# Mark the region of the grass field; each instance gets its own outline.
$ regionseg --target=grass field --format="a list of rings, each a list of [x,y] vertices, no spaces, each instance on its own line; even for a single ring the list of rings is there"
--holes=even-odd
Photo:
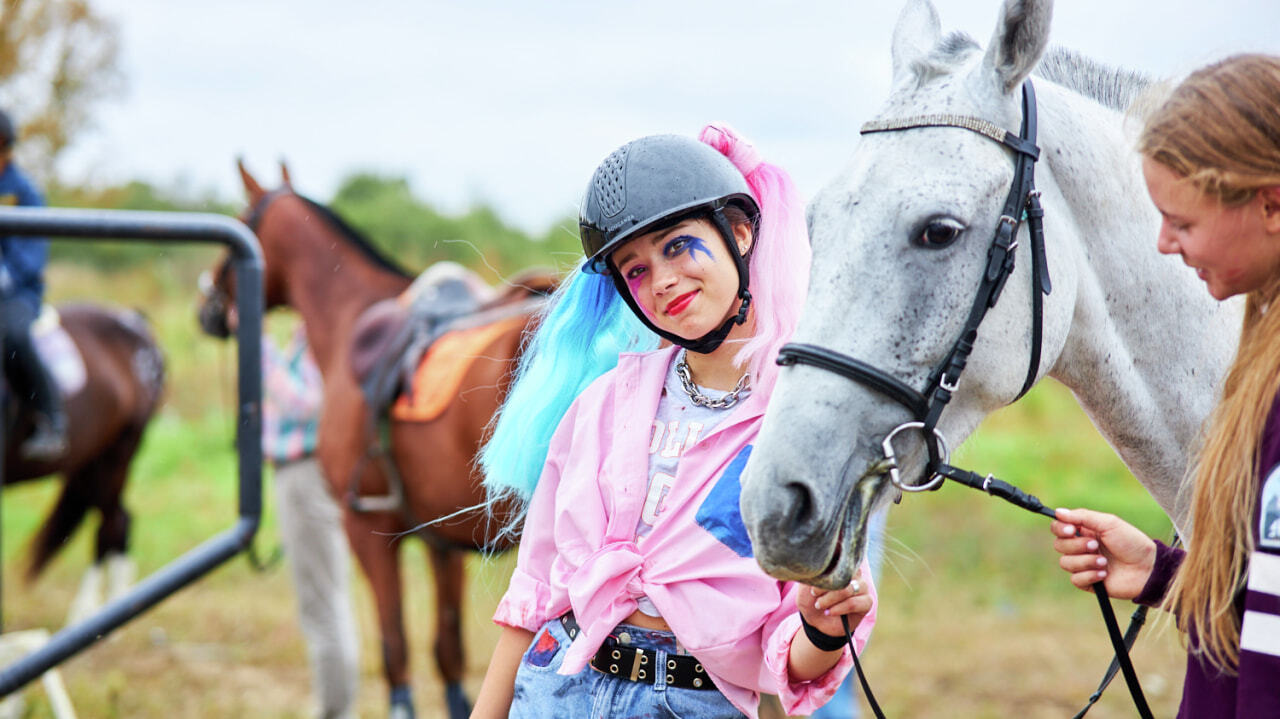
[[[881,615],[864,662],[879,699],[890,717],[1069,717],[1092,692],[1111,652],[1093,597],[1072,589],[1057,567],[1046,520],[955,485],[935,493],[908,497],[890,515],[888,552],[880,580]],[[285,568],[259,575],[239,557],[63,665],[62,673],[81,717],[309,717],[308,673]],[[194,278],[212,253],[175,250],[161,269],[105,278],[76,268],[56,267],[49,281],[56,298],[111,297],[114,303],[145,308],[164,344],[170,371],[167,404],[148,434],[128,487],[127,502],[134,516],[133,553],[144,576],[231,524],[236,514],[232,420],[235,369],[232,348],[200,337],[194,326]],[[1052,506],[1088,506],[1121,514],[1157,536],[1168,534],[1168,521],[1092,428],[1063,386],[1047,382],[1018,404],[990,418],[958,454],[957,464],[1014,481]],[[90,554],[94,521],[83,528],[37,584],[21,583],[26,543],[56,496],[57,484],[47,480],[4,490],[2,524],[5,628],[59,627]],[[488,619],[505,583],[515,556],[471,557],[465,627],[470,652],[467,687],[474,696],[498,633]],[[428,658],[432,603],[425,557],[414,541],[406,544],[408,611],[415,692],[421,717],[440,714],[440,686]],[[1183,654],[1174,631],[1155,625],[1139,641],[1135,662],[1157,716],[1173,715],[1180,694]],[[371,598],[361,579],[354,590],[362,636],[361,716],[383,716],[385,701]],[[1090,717],[1128,717],[1135,714],[1119,679]],[[266,520],[257,541],[267,551],[277,546],[269,483]],[[27,717],[52,716],[38,684],[28,691]],[[1115,603],[1123,623],[1131,606]]]

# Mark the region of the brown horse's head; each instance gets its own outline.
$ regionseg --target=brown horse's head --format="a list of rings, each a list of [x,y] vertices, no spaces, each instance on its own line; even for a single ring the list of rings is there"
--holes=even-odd
[[[207,270],[201,273],[199,280],[201,300],[197,314],[200,327],[208,335],[221,339],[229,338],[235,323],[235,278],[228,260],[225,255],[213,270]]]
[[[265,308],[270,309],[286,303],[283,281],[278,272],[272,272],[283,263],[272,255],[278,251],[274,244],[261,241],[265,234],[262,228],[268,224],[268,209],[276,200],[288,196],[301,201],[293,191],[288,167],[281,161],[282,184],[277,190],[266,191],[248,171],[241,160],[236,161],[245,188],[248,206],[239,219],[258,235],[264,259],[264,294]],[[236,292],[235,273],[231,271],[229,256],[224,254],[215,267],[201,275],[200,282],[201,303],[198,310],[198,320],[203,331],[214,337],[227,338],[236,327],[235,304]]]

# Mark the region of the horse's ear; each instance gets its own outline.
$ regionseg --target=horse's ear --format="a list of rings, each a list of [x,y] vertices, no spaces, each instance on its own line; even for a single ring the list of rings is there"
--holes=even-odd
[[[280,162],[280,166],[283,186],[293,191],[290,172],[285,160],[281,159]]]
[[[1048,44],[1053,4],[1052,0],[1005,0],[1001,15],[981,66],[984,77],[995,79],[997,89],[1001,95],[1008,95],[1023,82],[1039,61]]]
[[[251,203],[253,203],[266,194],[266,191],[262,188],[248,171],[245,166],[242,158],[237,158],[237,167],[241,176],[245,189]]]
[[[939,41],[941,32],[939,19],[936,9],[930,0],[908,0],[900,14],[893,33],[891,48],[893,78],[895,83],[909,74],[914,74],[913,66],[915,61],[929,54]]]

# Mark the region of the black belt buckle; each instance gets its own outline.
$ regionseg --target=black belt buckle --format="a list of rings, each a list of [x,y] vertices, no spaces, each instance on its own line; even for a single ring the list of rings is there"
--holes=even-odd
[[[652,668],[658,654],[647,650],[622,646],[615,643],[608,643],[600,648],[590,662],[590,666],[598,671],[631,681],[649,682],[655,676]]]
[[[615,636],[611,636],[599,649],[589,662],[589,666],[596,671],[630,681],[657,683],[656,665],[658,652],[641,648],[622,645]],[[667,654],[666,685],[678,688],[701,690],[711,690],[717,688],[700,663],[694,656]],[[581,629],[570,612],[560,617],[560,622],[571,640],[575,639]]]

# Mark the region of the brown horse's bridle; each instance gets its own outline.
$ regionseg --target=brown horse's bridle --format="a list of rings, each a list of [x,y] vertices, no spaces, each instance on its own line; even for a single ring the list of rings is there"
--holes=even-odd
[[[224,260],[213,273],[206,269],[199,275],[198,282],[199,293],[202,299],[199,315],[201,326],[212,335],[224,338],[230,336],[230,328],[227,322],[228,313],[235,303],[226,287],[229,283],[231,263]]]
[[[227,325],[227,314],[236,302],[228,290],[230,283],[230,262],[224,261],[212,274],[208,269],[199,275],[200,295],[204,300],[201,305],[200,318],[201,325],[212,334],[227,336],[231,333]],[[244,214],[242,221],[256,235],[267,207],[280,196],[291,193],[291,189],[281,187],[264,194]],[[211,322],[219,322],[216,326]]]
[[[230,332],[226,322],[228,312],[235,305],[228,288],[231,276],[229,262],[223,261],[212,274],[207,270],[201,273],[198,280],[199,293],[203,299],[200,315],[201,325],[212,334],[222,337],[229,336]],[[279,188],[263,194],[247,211],[242,220],[255,234],[270,203],[279,197],[290,192],[287,188]]]
[[[245,216],[243,221],[246,226],[256,233],[268,207],[274,200],[284,195],[293,193],[289,187],[280,187],[265,193],[250,207]]]

